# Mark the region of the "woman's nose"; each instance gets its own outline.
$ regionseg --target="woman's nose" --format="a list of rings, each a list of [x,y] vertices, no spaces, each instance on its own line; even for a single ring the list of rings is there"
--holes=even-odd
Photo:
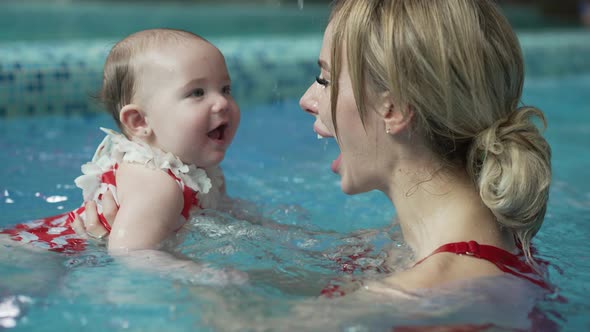
[[[299,104],[302,110],[310,114],[315,116],[319,114],[318,113],[317,106],[318,106],[317,102],[313,97],[312,88],[313,90],[313,85],[311,85],[300,99]]]

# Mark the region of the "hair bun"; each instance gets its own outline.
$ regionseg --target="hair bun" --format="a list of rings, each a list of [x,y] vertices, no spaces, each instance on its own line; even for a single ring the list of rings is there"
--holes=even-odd
[[[550,147],[539,131],[532,118],[537,116],[546,127],[545,117],[539,109],[532,107],[521,107],[512,112],[509,116],[498,121],[475,137],[469,151],[467,166],[468,170],[478,187],[483,202],[493,213],[502,225],[513,230],[522,244],[528,245],[532,236],[540,228],[545,212],[551,178]]]
[[[521,107],[512,112],[508,117],[500,119],[491,126],[478,134],[474,139],[474,144],[478,151],[483,153],[484,159],[490,153],[494,155],[499,155],[505,152],[508,146],[518,146],[530,150],[541,152],[545,151],[547,147],[545,140],[541,142],[537,139],[540,135],[540,131],[531,118],[536,117],[542,121],[544,130],[546,127],[546,120],[542,112],[536,108],[527,106]]]

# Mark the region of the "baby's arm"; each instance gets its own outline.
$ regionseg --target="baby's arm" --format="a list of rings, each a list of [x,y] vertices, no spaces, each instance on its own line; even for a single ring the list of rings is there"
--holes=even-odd
[[[157,249],[160,243],[181,226],[179,222],[183,203],[183,198],[181,190],[177,183],[165,172],[148,168],[141,165],[122,163],[117,171],[117,190],[120,206],[113,223],[108,243],[109,252],[116,252],[146,249]]]
[[[129,267],[147,272],[156,273],[161,276],[173,278],[184,282],[211,285],[244,284],[248,278],[247,274],[233,269],[218,269],[184,258],[177,257],[167,252],[154,249],[135,250],[126,250],[122,248],[118,250],[110,250],[115,257]],[[78,215],[75,221],[78,225],[76,232],[82,237],[86,237],[87,230],[94,226],[93,232],[99,234],[107,232],[99,221],[96,205],[86,202],[86,217],[83,221]],[[122,222],[117,205],[110,190],[102,196],[105,220],[111,225],[113,234],[116,228],[115,219]],[[119,238],[123,248],[127,247],[123,241],[125,236]],[[143,235],[143,230],[135,232]],[[154,247],[159,247],[156,239]],[[180,212],[174,217],[177,219]],[[149,221],[149,216],[145,221]]]

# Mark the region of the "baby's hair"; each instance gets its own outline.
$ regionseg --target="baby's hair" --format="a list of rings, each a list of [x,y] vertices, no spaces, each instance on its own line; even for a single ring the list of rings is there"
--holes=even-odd
[[[182,30],[163,28],[140,31],[130,35],[115,44],[109,53],[104,66],[102,87],[99,94],[99,99],[107,112],[111,114],[121,132],[125,134],[125,129],[120,120],[119,115],[120,111],[124,106],[132,103],[136,93],[138,84],[136,77],[139,71],[140,63],[137,58],[149,51],[167,46],[172,42],[180,43],[194,38],[205,41],[205,39],[191,32]]]
[[[517,37],[506,19],[491,0],[336,0],[330,21],[332,25],[331,82],[332,118],[336,119],[335,113],[338,94],[338,79],[343,51],[347,57],[354,95],[361,118],[365,119],[370,93],[389,92],[395,103],[414,112],[412,130],[424,137],[430,147],[448,167],[466,169],[479,190],[482,199],[502,226],[511,230],[522,245],[528,261],[533,264],[530,254],[530,241],[542,224],[546,210],[551,178],[550,147],[530,118],[537,117],[545,124],[544,114],[539,109],[527,106],[519,107],[524,78],[523,59]]]

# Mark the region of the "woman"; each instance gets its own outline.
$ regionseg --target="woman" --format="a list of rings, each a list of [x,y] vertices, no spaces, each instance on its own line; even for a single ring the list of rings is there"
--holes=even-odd
[[[530,118],[537,117],[545,123],[544,113],[533,107],[519,106],[524,78],[522,55],[517,39],[509,24],[490,0],[448,0],[444,1],[412,0],[342,0],[335,3],[319,57],[320,74],[300,100],[301,107],[316,118],[313,129],[322,137],[336,137],[341,153],[331,167],[341,178],[341,189],[350,195],[378,189],[389,197],[396,210],[404,239],[413,251],[415,262],[404,271],[387,276],[365,288],[378,292],[395,289],[408,291],[433,288],[459,281],[508,273],[546,288],[540,269],[531,256],[531,240],[542,224],[547,204],[551,174],[549,146]],[[89,234],[100,235],[106,232],[91,215],[85,224]],[[117,213],[114,206],[109,214]]]
[[[301,107],[316,118],[314,129],[322,137],[336,137],[341,153],[331,166],[341,177],[341,189],[350,195],[377,189],[386,194],[395,206],[404,238],[414,253],[415,263],[405,271],[385,278],[382,283],[406,289],[431,288],[462,279],[490,276],[508,272],[542,285],[530,249],[531,240],[542,224],[547,204],[551,174],[549,146],[530,119],[533,115],[545,122],[543,112],[533,107],[519,107],[524,77],[522,56],[517,39],[509,24],[490,0],[411,1],[345,1],[336,2],[324,39],[318,63],[322,72],[300,100]],[[525,263],[516,256],[524,253]]]

